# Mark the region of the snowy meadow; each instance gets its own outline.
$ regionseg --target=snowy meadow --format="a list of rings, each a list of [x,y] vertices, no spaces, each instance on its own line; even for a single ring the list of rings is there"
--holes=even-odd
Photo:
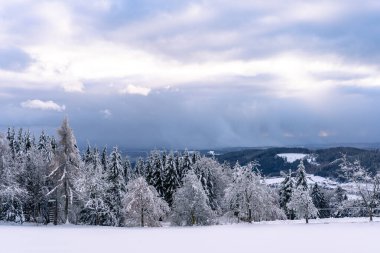
[[[370,223],[364,218],[343,218],[341,219],[326,219],[314,220],[307,225],[299,221],[284,221],[236,224],[219,226],[191,227],[132,228],[101,227],[64,225],[60,226],[22,226],[0,225],[1,252],[22,253],[26,252],[35,253],[48,253],[55,252],[59,253],[106,252],[163,252],[167,253],[176,252],[192,253],[197,252],[218,252],[222,253],[239,252],[266,252],[270,253],[285,252],[308,252],[312,253],[331,252],[341,253],[378,252],[380,248],[378,241],[378,232],[380,228],[380,220]]]

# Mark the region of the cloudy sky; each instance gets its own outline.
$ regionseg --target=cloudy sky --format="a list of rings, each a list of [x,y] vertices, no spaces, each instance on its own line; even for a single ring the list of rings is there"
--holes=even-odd
[[[363,142],[380,142],[380,2],[376,0],[309,0],[233,0],[184,1],[170,0],[103,0],[81,1],[76,0],[58,1],[0,0],[0,130],[4,131],[9,126],[28,128],[37,133],[43,129],[53,134],[66,114],[80,143],[107,144],[135,148],[165,147],[170,148],[198,148],[244,146],[321,144]]]

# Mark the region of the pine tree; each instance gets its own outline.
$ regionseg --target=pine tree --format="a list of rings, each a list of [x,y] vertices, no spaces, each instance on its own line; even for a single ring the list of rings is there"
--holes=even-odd
[[[153,185],[154,186],[161,197],[164,197],[164,181],[163,176],[164,178],[161,156],[159,151],[153,151],[153,157],[152,170],[152,174],[150,180],[151,185]]]
[[[83,158],[83,160],[85,164],[89,164],[93,162],[92,161],[93,156],[90,145],[88,144],[85,152]]]
[[[121,155],[117,147],[115,147],[111,153],[109,159],[109,166],[107,170],[109,188],[107,191],[107,203],[110,208],[113,215],[109,218],[109,222],[108,220],[109,225],[120,226],[122,225],[122,199],[124,195],[125,191],[125,183],[124,179],[122,162]]]
[[[132,177],[132,170],[130,161],[127,156],[126,156],[123,163],[123,173],[125,185],[128,184],[129,181]]]
[[[165,189],[164,197],[167,202],[172,207],[173,195],[176,190],[180,185],[180,180],[174,158],[174,154],[170,153],[167,159],[166,166],[164,172],[165,173],[164,180],[164,191]]]
[[[28,131],[30,130],[26,131],[24,139],[24,152],[28,152],[32,147],[33,146],[35,145],[34,140],[33,142],[34,137],[32,136],[31,135],[30,131]]]
[[[328,218],[330,215],[328,208],[329,208],[328,203],[325,197],[325,195],[321,188],[319,187],[317,183],[315,183],[312,189],[311,194],[312,200],[314,205],[318,210],[319,208],[319,217],[322,218]]]
[[[184,152],[184,153],[180,162],[180,166],[178,167],[179,175],[181,179],[181,181],[188,171],[192,169],[192,164],[190,155],[187,149]]]
[[[304,163],[303,165],[303,160],[301,160],[299,165],[298,166],[296,178],[296,182],[295,187],[298,188],[302,187],[304,191],[305,190],[308,190],[307,178]]]
[[[288,218],[289,219],[294,219],[295,215],[294,214],[294,210],[289,210],[287,206],[287,205],[290,201],[293,192],[294,184],[293,179],[291,175],[291,170],[289,170],[289,174],[284,175],[285,177],[283,182],[281,183],[279,191],[280,201],[280,206],[284,211]]]
[[[104,173],[106,171],[107,171],[108,166],[108,162],[107,147],[104,147],[102,153],[101,157],[101,161],[103,168]]]
[[[44,131],[42,131],[40,136],[39,138],[38,145],[38,149],[41,150],[46,150],[47,148],[47,143],[48,141],[47,136],[46,136]]]
[[[133,179],[135,179],[139,177],[144,177],[144,178],[146,177],[144,169],[144,162],[143,158],[139,157],[137,160],[133,173]]]

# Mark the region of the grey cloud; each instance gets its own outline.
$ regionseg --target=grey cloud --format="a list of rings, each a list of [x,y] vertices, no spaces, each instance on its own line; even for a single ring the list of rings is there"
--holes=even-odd
[[[132,148],[211,148],[216,147],[318,144],[379,141],[378,132],[380,128],[380,119],[374,114],[367,113],[380,106],[379,100],[350,94],[337,90],[317,108],[305,105],[304,101],[294,98],[273,98],[264,93],[258,93],[252,88],[241,86],[224,86],[221,90],[211,87],[205,92],[206,87],[188,86],[177,91],[167,90],[155,91],[147,96],[121,95],[93,95],[46,92],[40,95],[40,99],[53,99],[67,105],[66,112],[80,144],[85,145],[88,141],[93,145],[102,146],[106,144]],[[10,100],[2,100],[0,103],[3,109],[0,116],[5,124],[0,126],[3,132],[8,125],[23,126],[39,133],[43,129],[54,133],[64,116],[46,111],[25,111]],[[112,117],[105,119],[99,112],[105,108],[112,112]],[[321,131],[335,134],[323,138],[319,136]],[[29,97],[33,92],[20,96]],[[35,94],[41,93],[35,90]]]
[[[0,69],[8,70],[13,71],[21,71],[28,67],[33,61],[29,54],[28,54],[24,51],[18,48],[14,48],[12,47],[10,48],[0,48]]]

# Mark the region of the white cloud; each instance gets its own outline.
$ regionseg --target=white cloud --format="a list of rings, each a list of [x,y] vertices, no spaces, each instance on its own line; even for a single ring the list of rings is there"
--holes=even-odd
[[[49,100],[50,101],[34,100],[28,100],[21,103],[21,107],[25,108],[34,109],[47,110],[51,110],[61,112],[65,110],[66,109],[65,105],[59,105],[53,101]]]
[[[112,115],[112,112],[108,109],[103,109],[105,110],[100,110],[100,112],[105,119],[109,119]]]
[[[137,86],[130,84],[124,88],[123,87],[120,91],[121,94],[131,94],[147,96],[151,91],[151,89],[146,87]]]
[[[321,130],[318,135],[320,137],[325,138],[330,136],[331,135],[328,131],[324,130]]]
[[[63,84],[62,85],[63,89],[67,92],[83,92],[84,90],[84,86],[82,82],[78,81],[70,81],[72,82],[67,82]]]

